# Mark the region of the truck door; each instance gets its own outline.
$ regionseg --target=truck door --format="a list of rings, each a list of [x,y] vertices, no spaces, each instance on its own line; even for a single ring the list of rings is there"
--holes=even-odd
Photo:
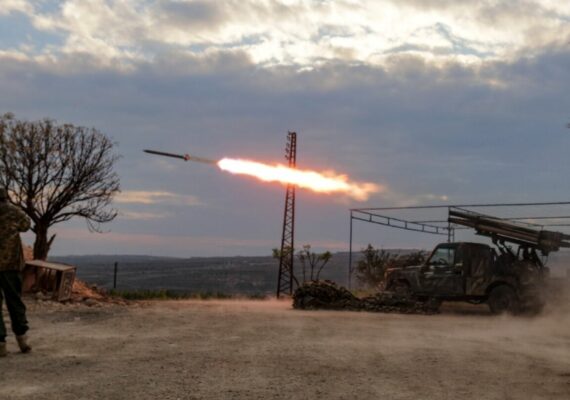
[[[480,246],[471,248],[468,258],[469,263],[466,275],[466,295],[475,296],[483,296],[486,292],[492,276],[491,267],[494,263],[495,252],[491,248]]]
[[[422,291],[428,294],[439,296],[449,296],[464,295],[465,285],[464,270],[462,253],[460,247],[447,245],[441,245],[436,248],[422,269],[420,275]]]

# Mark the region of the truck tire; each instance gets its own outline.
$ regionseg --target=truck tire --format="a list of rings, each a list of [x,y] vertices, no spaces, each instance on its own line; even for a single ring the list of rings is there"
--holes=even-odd
[[[493,314],[501,314],[505,313],[514,314],[518,313],[519,309],[519,301],[517,296],[514,290],[510,287],[506,285],[501,285],[492,289],[489,295],[488,302],[490,310]]]

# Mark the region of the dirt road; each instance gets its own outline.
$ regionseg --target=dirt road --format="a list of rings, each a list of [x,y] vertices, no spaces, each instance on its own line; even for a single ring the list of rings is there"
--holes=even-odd
[[[30,333],[35,351],[29,355],[19,355],[10,336],[8,359],[0,359],[0,399],[10,399],[352,399],[570,399],[570,314],[552,314],[536,318],[493,317],[475,309],[466,312],[448,311],[435,316],[333,312],[292,311],[289,302],[265,301],[171,301],[152,303],[142,306],[108,306],[100,308],[81,306],[32,306],[29,316],[34,328]]]

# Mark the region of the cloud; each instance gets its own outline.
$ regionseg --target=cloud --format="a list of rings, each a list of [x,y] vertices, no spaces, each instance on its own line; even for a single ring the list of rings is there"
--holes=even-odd
[[[224,21],[228,16],[225,13],[221,2],[201,1],[169,1],[165,2],[158,2],[153,9],[156,12],[155,27],[166,27],[178,33],[179,40],[184,40],[183,38],[188,35],[188,31],[196,30],[202,32],[215,31]],[[173,37],[169,39],[175,42],[177,38]]]
[[[446,195],[440,195],[428,193],[426,194],[414,194],[408,195],[401,193],[397,193],[392,191],[384,194],[382,197],[383,201],[388,201],[391,206],[401,207],[405,207],[429,204],[437,204],[446,203],[451,199]]]
[[[203,205],[196,196],[188,195],[182,195],[170,192],[160,191],[123,191],[115,197],[114,201],[120,204],[138,204],[149,205],[156,204],[177,205],[192,206]],[[131,213],[131,217],[137,214]],[[138,213],[140,217],[142,214]]]
[[[58,8],[47,10],[34,6],[34,2],[4,0],[6,13],[17,10],[26,12],[35,30],[61,33],[65,38],[61,45],[42,50],[42,55],[59,62],[69,56],[92,57],[102,68],[115,68],[127,71],[160,60],[164,54],[187,53],[199,58],[214,53],[242,53],[255,64],[264,67],[291,65],[301,68],[314,68],[330,62],[370,65],[383,65],[392,54],[415,55],[435,64],[448,62],[477,63],[499,60],[508,60],[534,52],[545,46],[565,46],[570,38],[569,6],[550,0],[530,0],[514,3],[507,0],[495,2],[408,1],[342,0],[327,2],[306,0],[261,2],[255,0],[193,1],[159,1],[111,0],[104,2],[87,2],[79,0],[64,0]],[[31,49],[20,51],[31,56],[39,56]]]
[[[33,7],[29,1],[23,0],[0,0],[0,16],[7,15],[15,12],[19,12],[27,14],[31,14],[33,11]]]
[[[140,220],[145,221],[158,219],[162,219],[171,215],[167,213],[161,213],[143,212],[124,210],[119,210],[119,218],[129,220]]]

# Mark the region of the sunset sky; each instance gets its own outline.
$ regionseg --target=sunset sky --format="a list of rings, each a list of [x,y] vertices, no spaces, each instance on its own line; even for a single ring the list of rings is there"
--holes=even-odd
[[[100,234],[91,234],[80,220],[57,226],[53,254],[144,254],[182,256],[265,255],[280,242],[284,186],[232,175],[211,166],[144,155],[145,147],[212,158],[243,158],[270,163],[282,162],[288,129],[299,134],[298,167],[349,175],[352,180],[375,183],[384,189],[364,202],[345,196],[298,191],[297,244],[312,243],[316,249],[347,250],[349,207],[404,205],[569,200],[570,96],[570,2],[557,0],[498,1],[418,0],[329,0],[104,1],[0,0],[0,113],[12,112],[20,119],[50,118],[98,129],[113,138],[122,157],[117,167],[123,191],[114,204],[121,215]],[[380,229],[362,231],[356,241],[390,247],[429,247],[439,239],[405,235]]]

